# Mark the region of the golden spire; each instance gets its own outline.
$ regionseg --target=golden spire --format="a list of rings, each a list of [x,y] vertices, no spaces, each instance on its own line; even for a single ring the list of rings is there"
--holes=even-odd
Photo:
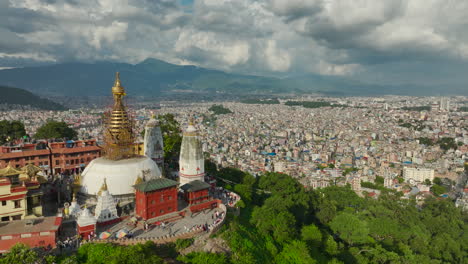
[[[137,185],[144,182],[144,181],[139,175],[135,181],[134,185]]]
[[[125,91],[123,86],[121,86],[120,77],[120,76],[119,72],[116,72],[116,78],[115,76],[114,86],[112,88],[112,94],[113,92],[114,96],[116,95],[120,95],[122,97],[126,95]]]
[[[117,71],[114,85],[112,90],[114,101],[113,109],[108,115],[105,121],[106,125],[104,138],[105,144],[104,148],[106,157],[113,160],[117,160],[127,158],[134,156],[134,152],[133,148],[134,138],[132,126],[133,122],[128,115],[122,99],[126,94],[124,88],[121,84],[119,73]]]
[[[107,191],[108,189],[106,181],[106,178],[104,178],[104,180],[103,184],[98,193],[99,197],[101,195],[103,191]]]

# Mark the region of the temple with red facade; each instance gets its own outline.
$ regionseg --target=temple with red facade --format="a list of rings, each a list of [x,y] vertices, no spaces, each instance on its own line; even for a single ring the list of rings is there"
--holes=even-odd
[[[178,211],[178,182],[165,178],[159,178],[135,185],[135,215],[145,220],[154,218]]]
[[[213,200],[209,193],[209,189],[211,188],[211,185],[202,181],[196,180],[185,184],[180,187],[184,199],[188,204],[191,212],[196,212],[207,209],[217,207],[217,200]]]

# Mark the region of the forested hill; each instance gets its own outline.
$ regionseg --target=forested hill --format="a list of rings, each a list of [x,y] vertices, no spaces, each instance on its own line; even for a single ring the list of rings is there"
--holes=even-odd
[[[65,109],[62,105],[40,97],[30,92],[23,89],[4,86],[0,86],[0,104],[5,104],[28,105],[35,108],[46,110],[63,110]]]
[[[345,77],[327,76],[310,73],[306,75],[287,78],[278,78],[238,74],[226,72],[189,65],[175,65],[160,60],[149,58],[137,64],[106,62],[82,63],[65,63],[33,67],[29,67],[0,70],[0,85],[23,88],[40,95],[63,96],[109,96],[109,90],[113,83],[116,70],[121,72],[121,79],[129,95],[136,96],[157,96],[164,92],[182,92],[211,93],[216,92],[240,95],[253,94],[316,93],[334,96],[370,96],[390,94],[401,95],[438,95],[442,94],[455,95],[468,95],[467,87],[422,87],[411,85],[387,85],[380,83],[365,83]]]

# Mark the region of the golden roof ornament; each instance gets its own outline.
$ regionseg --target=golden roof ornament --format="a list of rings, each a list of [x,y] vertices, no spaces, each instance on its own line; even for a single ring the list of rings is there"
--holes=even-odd
[[[112,88],[112,93],[115,95],[125,96],[126,94],[124,88],[121,84],[120,77],[120,73],[118,72],[116,72],[116,78],[115,76],[114,86]]]
[[[144,182],[142,178],[140,176],[138,177],[137,178],[135,181],[134,185],[137,185]]]
[[[104,180],[103,184],[98,193],[99,197],[101,195],[103,191],[107,191],[108,189],[106,181],[106,178],[104,178]]]
[[[112,110],[104,116],[105,125],[104,140],[105,144],[104,149],[105,156],[109,159],[114,160],[118,160],[133,157],[135,154],[133,146],[134,141],[133,128],[133,121],[129,116],[123,102],[123,98],[126,94],[124,88],[121,83],[119,74],[117,71],[114,85],[112,91],[114,102]]]

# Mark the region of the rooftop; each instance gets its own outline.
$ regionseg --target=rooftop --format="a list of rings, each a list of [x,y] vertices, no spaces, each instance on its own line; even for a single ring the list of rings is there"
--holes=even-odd
[[[18,220],[6,222],[0,222],[0,235],[11,235],[25,233],[39,232],[54,231],[58,230],[59,226],[60,226],[61,222],[58,217],[45,217],[41,218],[21,220]]]
[[[149,192],[157,190],[171,187],[176,186],[180,183],[177,182],[166,178],[158,178],[141,183],[134,186],[135,188],[136,189],[142,192]]]
[[[201,190],[206,189],[211,187],[211,185],[205,182],[203,182],[199,180],[196,180],[189,183],[187,183],[180,187],[183,191],[185,191],[192,192]]]

